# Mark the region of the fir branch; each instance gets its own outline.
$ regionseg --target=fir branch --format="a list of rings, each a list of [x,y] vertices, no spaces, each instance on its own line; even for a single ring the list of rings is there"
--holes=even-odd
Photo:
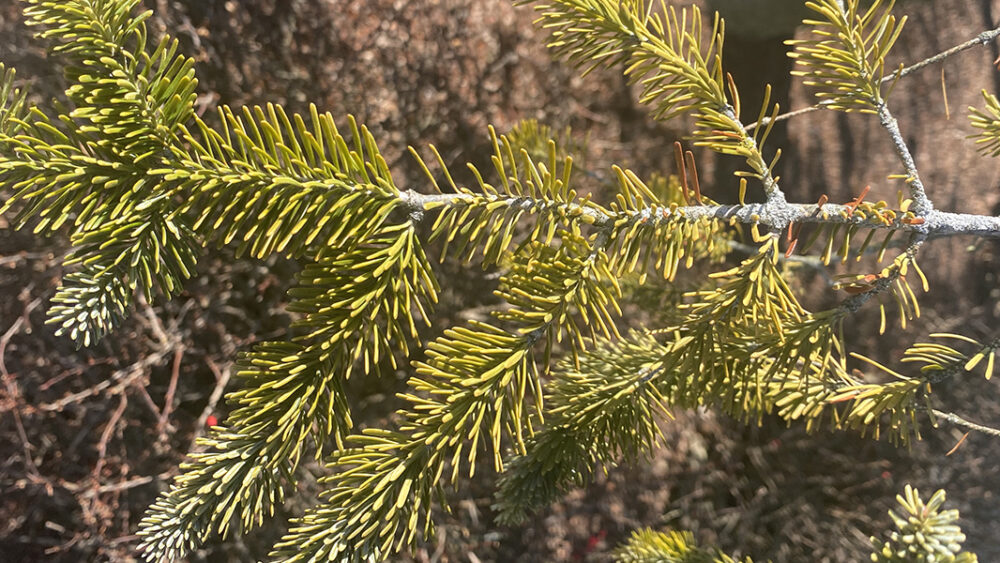
[[[324,249],[299,276],[300,286],[290,293],[294,300],[289,308],[305,314],[294,326],[308,330],[291,342],[262,343],[243,358],[236,376],[244,380],[245,387],[227,397],[234,409],[226,420],[228,430],[219,429],[198,443],[210,449],[206,454],[195,454],[167,493],[161,495],[140,523],[141,546],[149,559],[182,557],[214,530],[225,537],[235,514],[241,531],[260,524],[294,482],[294,474],[304,450],[311,440],[319,458],[331,438],[339,452],[352,426],[349,406],[341,384],[350,374],[355,363],[360,363],[367,374],[377,373],[377,365],[384,356],[396,367],[390,345],[407,354],[407,341],[417,337],[414,314],[419,312],[426,322],[428,305],[436,299],[437,286],[411,224],[389,225],[372,237]],[[223,474],[226,487],[205,490]]]
[[[339,131],[330,113],[321,114],[311,105],[308,120],[297,114],[289,116],[280,106],[269,105],[265,107],[244,108],[241,115],[226,106],[219,110],[223,127],[217,132],[200,119],[196,120],[198,137],[185,130],[184,139],[193,147],[192,153],[166,169],[154,171],[176,185],[176,189],[188,197],[176,213],[189,213],[197,218],[192,227],[203,236],[213,238],[220,244],[238,241],[238,253],[248,252],[259,258],[277,252],[298,257],[354,236],[361,240],[378,229],[399,203],[397,188],[371,134],[349,116],[352,145]]]
[[[969,337],[950,333],[933,333],[929,335],[939,341],[933,342],[917,343],[906,350],[901,362],[918,362],[924,364],[920,369],[922,374],[927,374],[928,382],[937,383],[961,374],[970,373],[986,360],[983,376],[988,381],[992,376],[996,361],[996,353],[1000,348],[1000,339],[995,339],[985,345]],[[973,345],[974,353],[964,353],[951,347],[940,343],[940,340],[947,338]]]
[[[789,55],[802,70],[792,71],[793,75],[803,76],[807,85],[817,87],[816,95],[821,99],[829,99],[828,107],[835,110],[875,113],[884,100],[880,88],[884,72],[884,58],[898,37],[905,22],[905,16],[897,22],[891,12],[892,2],[879,13],[883,0],[877,0],[861,14],[858,0],[848,0],[842,3],[835,0],[817,0],[805,4],[822,19],[804,21],[818,38],[805,40],[787,40],[787,44],[796,47]]]
[[[66,95],[78,106],[69,116],[90,123],[83,128],[102,132],[101,139],[115,145],[123,155],[130,155],[138,162],[172,145],[177,127],[194,116],[193,104],[197,82],[194,78],[193,59],[177,55],[178,41],[165,38],[148,54],[145,20],[152,14],[148,11],[135,15],[134,11],[141,0],[72,0],[66,1],[30,0],[24,12],[29,24],[43,28],[38,35],[49,42],[51,52],[67,58],[66,73],[70,85]]]
[[[885,541],[870,537],[874,550],[870,559],[877,563],[903,563],[911,561],[947,561],[953,563],[974,563],[978,560],[976,554],[962,550],[962,544],[966,539],[959,526],[955,524],[959,517],[958,510],[939,510],[945,501],[945,491],[937,490],[926,503],[921,499],[918,491],[907,484],[903,495],[897,495],[897,500],[903,511],[900,515],[890,509],[889,514],[897,529],[891,532],[889,539]]]
[[[982,32],[975,37],[920,61],[904,67],[890,75],[882,77],[881,84],[885,84],[907,76],[930,65],[942,62],[955,55],[978,46],[988,45],[1000,36],[1000,27],[991,30]],[[781,114],[774,117],[767,117],[747,125],[747,130],[753,130],[760,126],[782,121],[824,109],[832,102],[828,100],[822,100],[816,104]]]
[[[905,329],[907,320],[919,316],[919,307],[905,276],[911,266],[922,280],[924,292],[929,290],[926,280],[915,259],[917,249],[923,244],[918,235],[911,235],[911,240],[904,251],[892,263],[877,274],[869,274],[861,276],[848,276],[848,280],[854,277],[854,281],[840,282],[834,287],[846,290],[851,296],[843,300],[838,308],[845,312],[856,312],[874,297],[878,297],[887,292],[891,292],[900,307],[900,326]],[[885,311],[883,303],[882,310],[882,324],[880,328],[880,335],[885,332]]]
[[[687,315],[678,326],[670,328],[675,340],[670,352],[662,360],[666,373],[676,372],[690,376],[667,379],[671,384],[663,391],[672,404],[694,407],[703,404],[718,405],[737,416],[753,417],[763,402],[761,392],[768,374],[761,371],[757,344],[774,338],[783,339],[786,328],[801,322],[806,313],[788,287],[777,268],[777,241],[775,236],[765,236],[757,241],[762,243],[756,255],[746,259],[737,267],[710,275],[720,283],[716,289],[693,292],[685,296],[693,302],[681,305]]]
[[[894,212],[892,221],[887,222],[886,217],[859,213],[854,206],[835,204],[824,205],[791,203],[782,204],[764,203],[677,206],[664,208],[646,207],[635,210],[621,210],[613,213],[589,202],[586,206],[571,202],[560,205],[560,212],[576,221],[599,228],[622,221],[639,222],[655,226],[656,222],[668,223],[678,216],[690,221],[710,219],[749,225],[758,224],[767,226],[775,231],[781,231],[791,223],[856,225],[862,228],[907,233],[926,233],[928,239],[960,235],[968,235],[986,238],[1000,238],[1000,217],[933,210],[922,217],[923,222],[913,222],[914,215]],[[440,208],[476,206],[504,206],[510,208],[532,208],[544,205],[545,201],[527,197],[516,198],[499,195],[487,196],[460,193],[424,194],[406,190],[399,197],[407,210],[432,210]]]
[[[503,520],[516,521],[523,519],[528,511],[551,501],[571,486],[583,484],[598,463],[613,464],[619,455],[631,460],[649,451],[658,437],[657,419],[669,405],[690,406],[718,403],[731,412],[747,414],[764,407],[761,392],[769,375],[761,370],[750,343],[766,340],[771,336],[784,334],[787,327],[801,319],[804,312],[776,270],[776,238],[766,236],[759,251],[735,268],[711,276],[720,282],[716,289],[686,294],[685,318],[675,326],[659,331],[669,336],[666,344],[660,345],[648,335],[634,333],[625,342],[603,345],[584,355],[578,365],[564,363],[549,388],[549,424],[529,442],[527,452],[515,458],[500,484],[497,502]],[[814,344],[799,354],[808,360],[819,354]]]
[[[228,397],[234,408],[224,427],[215,428],[143,520],[140,532],[147,559],[183,557],[213,533],[258,526],[291,487],[300,458],[312,447],[318,457],[332,441],[330,488],[275,548],[273,555],[294,561],[382,559],[432,533],[431,508],[441,500],[446,470],[452,483],[486,451],[500,472],[505,445],[515,452],[497,505],[510,520],[586,479],[596,466],[647,453],[657,439],[657,417],[669,406],[715,406],[747,419],[773,410],[814,430],[825,424],[905,441],[919,436],[918,413],[933,413],[929,385],[986,364],[986,378],[992,374],[996,341],[965,354],[947,346],[918,342],[903,358],[925,364],[918,377],[908,377],[860,356],[895,379],[885,384],[868,384],[847,373],[841,334],[844,318],[873,298],[893,295],[903,324],[920,310],[906,277],[920,245],[929,238],[959,234],[1000,237],[1000,218],[934,211],[882,93],[884,57],[903,25],[878,3],[859,16],[857,0],[812,2],[827,21],[811,22],[826,39],[799,44],[800,60],[835,108],[876,112],[903,164],[913,201],[891,210],[885,203],[789,204],[761,150],[769,132],[743,126],[737,87],[722,74],[723,22],[716,17],[706,44],[700,11],[680,11],[643,0],[554,0],[538,6],[541,24],[554,34],[549,46],[587,72],[600,65],[623,64],[657,119],[693,113],[696,144],[743,157],[768,196],[764,204],[718,205],[686,182],[645,183],[632,172],[614,167],[617,195],[607,208],[577,194],[570,181],[572,160],[530,127],[508,137],[491,132],[497,186],[486,182],[476,167],[474,188],[458,187],[432,146],[452,193],[445,194],[421,159],[436,195],[398,188],[369,130],[350,119],[350,142],[329,114],[289,115],[279,106],[221,110],[218,130],[193,115],[194,64],[168,38],[148,50],[144,14],[133,15],[139,0],[30,1],[26,13],[67,64],[72,109],[57,108],[53,118],[26,105],[9,72],[0,69],[0,179],[15,192],[3,209],[21,206],[14,223],[46,230],[73,224],[68,264],[81,264],[62,284],[50,314],[79,344],[93,343],[123,318],[135,291],[175,293],[194,267],[197,246],[210,239],[262,258],[275,252],[315,261],[302,271],[290,308],[303,314],[292,341],[261,344],[242,357],[238,375],[246,385]],[[357,368],[372,374],[407,353],[439,290],[414,225],[436,213],[431,232],[460,255],[507,267],[496,295],[507,303],[489,322],[451,329],[429,344],[412,380],[397,431],[368,429],[354,436],[342,382]],[[711,276],[716,287],[684,294],[680,321],[653,335],[637,333],[615,343],[621,278],[637,272],[640,283],[652,268],[671,281],[681,264],[724,251],[727,225],[748,224],[759,249],[739,265]],[[812,314],[801,307],[780,272],[777,233],[797,223],[817,225],[814,238],[826,241],[821,260],[847,259],[860,229],[869,233],[856,254],[862,255],[876,233],[884,233],[878,260],[897,232],[909,236],[904,252],[879,273],[856,276],[834,286],[853,295],[836,308]],[[620,557],[726,557],[688,546],[688,537],[648,534],[623,547]],[[540,368],[561,341],[571,353],[553,374],[543,411]],[[994,147],[995,99],[987,98],[987,113],[976,113],[986,147]],[[765,97],[757,122],[779,112]]]
[[[621,455],[630,461],[651,450],[659,438],[658,419],[665,414],[668,399],[662,395],[656,383],[663,373],[662,359],[670,350],[647,333],[631,332],[625,340],[603,343],[581,355],[578,362],[564,360],[554,372],[554,379],[547,389],[547,425],[529,440],[524,454],[514,457],[501,477],[494,506],[502,523],[522,522],[529,512],[551,503],[574,486],[583,486],[598,464],[613,465]]]
[[[834,309],[815,313],[810,313],[799,319],[784,323],[781,328],[781,332],[772,334],[758,340],[759,346],[752,352],[755,358],[764,362],[759,369],[765,381],[775,376],[795,373],[801,370],[805,379],[817,376],[821,379],[827,379],[828,372],[834,368],[843,369],[843,324],[848,311],[841,309]]]
[[[429,324],[431,307],[436,303],[439,287],[412,222],[386,226],[373,237],[321,249],[314,263],[305,267],[298,277],[299,284],[288,293],[292,300],[288,309],[305,315],[293,324],[293,328],[307,331],[293,340],[307,344],[306,352],[316,354],[318,361],[339,357],[351,359],[344,377],[350,376],[351,364],[360,362],[365,374],[377,374],[381,362],[386,359],[393,370],[397,368],[396,356],[409,356],[408,341],[418,342],[417,323]]]
[[[534,364],[527,352],[528,338],[516,336],[490,325],[474,323],[468,328],[450,330],[429,345],[429,363],[419,367],[425,378],[410,382],[415,391],[431,391],[429,397],[408,396],[414,408],[400,412],[409,419],[399,433],[371,429],[348,439],[350,447],[335,454],[328,465],[341,471],[324,480],[332,484],[321,496],[321,503],[300,518],[271,554],[287,561],[362,561],[382,558],[413,543],[418,532],[431,533],[430,505],[447,461],[453,462],[456,473],[467,446],[467,455],[474,459],[483,427],[492,438],[494,449],[499,447],[499,433],[509,425],[502,413],[510,395],[504,387],[528,384],[538,376],[532,374]]]
[[[66,334],[80,346],[89,346],[111,331],[123,321],[132,302],[133,289],[127,286],[124,276],[116,269],[86,268],[65,276],[52,300],[48,322],[57,325],[56,335]]]
[[[890,440],[906,444],[920,436],[918,418],[923,413],[944,414],[947,421],[962,425],[965,421],[955,415],[941,412],[931,406],[930,386],[975,368],[987,358],[986,374],[991,374],[995,354],[1000,345],[997,339],[985,345],[967,337],[950,334],[931,334],[936,339],[949,338],[973,344],[975,352],[963,353],[939,342],[916,342],[904,352],[902,363],[923,363],[917,376],[909,377],[861,355],[851,354],[893,379],[887,383],[867,383],[848,373],[843,363],[833,363],[833,377],[802,380],[782,375],[769,382],[766,397],[767,409],[774,409],[779,415],[789,420],[804,420],[809,431],[818,431],[827,422],[832,428],[859,430],[862,434],[870,432],[878,439],[884,426]]]
[[[209,450],[205,453],[191,453],[191,461],[182,464],[181,472],[167,494],[161,494],[148,510],[140,525],[141,548],[147,561],[175,560],[192,551],[207,540],[211,533],[227,534],[234,516],[238,518],[240,529],[249,529],[273,514],[274,506],[283,501],[285,486],[293,480],[289,462],[266,454],[267,444],[257,437],[226,431],[219,428],[197,442]]]
[[[688,201],[687,188],[678,181],[656,176],[652,177],[652,185],[648,186],[632,172],[615,167],[619,185],[619,194],[616,202],[611,204],[609,215],[615,218],[611,234],[613,263],[616,275],[620,277],[630,272],[638,271],[642,283],[651,267],[662,274],[663,279],[673,281],[681,263],[690,268],[696,258],[724,256],[727,251],[723,243],[728,241],[725,234],[732,224],[706,217],[690,220],[680,213],[675,213],[681,203]],[[715,205],[714,201],[700,195],[700,205]],[[649,219],[663,216],[663,220]]]
[[[851,0],[841,3],[831,0],[818,0],[806,4],[821,16],[822,20],[805,20],[820,39],[800,40],[788,40],[787,44],[795,46],[795,51],[789,54],[805,70],[793,71],[793,74],[805,77],[805,84],[818,87],[816,97],[830,99],[829,108],[842,111],[859,111],[877,114],[881,124],[889,134],[894,149],[903,165],[913,204],[913,212],[922,217],[933,210],[908,147],[903,139],[896,121],[889,110],[881,90],[884,73],[884,58],[898,38],[906,19],[905,15],[898,22],[892,13],[893,1],[879,13],[883,0],[876,0],[863,14],[859,13],[859,0]]]
[[[923,393],[926,382],[917,378],[908,378],[892,372],[899,380],[883,384],[868,384],[860,381],[837,368],[833,376],[806,378],[780,376],[771,379],[763,391],[765,411],[772,411],[788,421],[803,421],[808,432],[818,432],[828,425],[830,429],[852,429],[863,435],[871,434],[874,439],[880,439],[884,432],[892,442],[906,444],[920,437],[917,416],[927,408],[927,396]]]
[[[38,35],[48,41],[49,50],[67,59],[66,74],[71,84],[66,93],[77,108],[71,110],[60,108],[55,120],[36,110],[16,122],[21,126],[6,132],[1,144],[11,149],[0,160],[0,174],[15,190],[3,209],[23,203],[15,222],[21,226],[33,217],[41,217],[37,229],[56,228],[75,215],[73,249],[66,263],[80,262],[86,269],[77,276],[66,280],[60,294],[62,305],[51,314],[51,321],[66,325],[79,344],[92,343],[123,318],[131,297],[130,292],[140,289],[149,297],[156,286],[167,295],[177,292],[195,264],[197,242],[183,217],[168,217],[172,209],[168,186],[148,171],[174,152],[177,128],[193,114],[194,87],[193,60],[176,55],[177,43],[164,39],[151,53],[147,53],[145,20],[150,14],[132,15],[138,0],[79,0],[63,2],[32,0],[24,10],[29,24],[45,28]],[[129,287],[128,295],[112,284],[97,297],[78,283],[85,278],[92,282],[113,274]],[[70,329],[65,314],[76,311],[76,324]]]
[[[651,529],[646,528],[634,531],[627,541],[615,549],[613,555],[619,563],[737,563],[734,559],[716,549],[700,548],[695,542],[694,536],[688,532],[656,532]],[[753,563],[748,557],[739,561],[743,563]]]
[[[432,227],[431,241],[443,237],[442,261],[453,246],[458,248],[455,252],[468,263],[481,248],[483,265],[497,264],[509,249],[518,231],[519,220],[533,215],[534,225],[524,238],[550,243],[557,232],[564,228],[576,229],[600,216],[606,216],[602,208],[586,198],[579,198],[571,186],[572,158],[567,155],[559,162],[555,141],[547,142],[545,162],[537,160],[523,148],[515,152],[515,145],[507,135],[498,135],[491,126],[490,133],[493,149],[492,162],[500,185],[494,186],[483,179],[483,174],[473,166],[469,166],[476,178],[478,191],[456,185],[436,149],[431,148],[457,197],[440,193],[430,196],[408,192],[403,198],[412,213],[423,215],[425,211],[438,211]],[[415,150],[410,149],[437,192],[441,189],[427,165]]]
[[[548,252],[541,246],[525,247],[524,256],[513,263],[513,273],[502,280],[510,289],[499,294],[511,298],[512,309],[499,316],[517,329],[509,331],[490,324],[474,322],[467,328],[451,329],[428,346],[428,361],[416,364],[417,376],[409,382],[414,392],[404,396],[413,406],[399,413],[405,420],[398,432],[370,431],[348,439],[354,447],[334,455],[329,467],[342,470],[326,480],[333,485],[322,496],[322,503],[302,517],[271,554],[288,561],[320,561],[334,558],[348,562],[381,558],[412,544],[418,532],[431,533],[429,514],[433,492],[441,489],[440,479],[449,463],[453,483],[466,460],[471,475],[481,442],[489,442],[496,470],[502,470],[501,441],[506,435],[519,451],[524,451],[524,431],[532,432],[530,420],[523,404],[528,393],[540,400],[539,378],[530,348],[548,333],[548,342],[563,329],[576,332],[564,311],[571,307],[594,318],[606,316],[610,293],[603,249],[608,237],[598,237],[592,247],[577,235],[570,239],[567,234],[555,255],[539,260]],[[541,416],[541,403],[537,403],[535,414]]]
[[[639,102],[651,105],[655,119],[665,120],[690,112],[696,120],[695,144],[726,154],[738,155],[745,159],[752,172],[747,174],[761,180],[769,202],[784,203],[785,197],[772,173],[781,151],[770,161],[763,158],[762,147],[769,131],[749,133],[740,120],[739,97],[734,85],[724,77],[722,69],[722,51],[724,24],[716,15],[708,45],[702,45],[702,15],[697,8],[680,11],[660,1],[658,13],[652,0],[629,0],[621,3],[611,0],[559,0],[534,6],[541,15],[536,23],[552,32],[551,49],[577,67],[585,67],[584,74],[600,66],[626,65],[625,73],[631,81],[644,85]],[[769,112],[769,96],[765,96],[761,116]]]

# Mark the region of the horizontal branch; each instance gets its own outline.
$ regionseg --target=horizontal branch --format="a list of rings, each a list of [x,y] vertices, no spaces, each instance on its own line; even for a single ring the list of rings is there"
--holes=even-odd
[[[969,235],[987,238],[1000,238],[1000,217],[946,212],[933,210],[922,217],[923,224],[904,223],[899,218],[888,224],[875,217],[865,218],[852,214],[853,208],[847,205],[831,204],[824,205],[768,202],[768,203],[680,206],[673,210],[645,208],[637,211],[624,211],[617,213],[608,213],[597,207],[571,203],[562,204],[586,217],[597,227],[604,227],[625,219],[633,221],[668,220],[681,216],[692,220],[711,218],[749,224],[760,224],[777,232],[794,223],[855,225],[862,228],[882,229],[925,234],[927,238],[960,235]],[[504,201],[511,207],[523,206],[526,210],[545,202],[526,196],[489,195],[468,193],[446,194],[422,194],[408,190],[401,192],[402,203],[416,215],[420,215],[430,206],[468,204],[479,198],[486,197],[495,201]]]

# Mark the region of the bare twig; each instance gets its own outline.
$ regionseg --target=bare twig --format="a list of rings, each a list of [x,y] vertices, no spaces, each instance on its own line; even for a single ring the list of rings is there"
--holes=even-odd
[[[48,253],[40,253],[18,252],[20,253],[6,256],[0,256],[0,266],[13,263],[30,260],[45,259],[50,259],[51,255]]]
[[[25,306],[23,314],[17,318],[11,326],[0,338],[0,373],[10,399],[13,403],[11,410],[22,447],[24,459],[29,472],[40,477],[39,469],[34,462],[32,454],[33,447],[29,439],[21,416],[20,401],[20,394],[16,383],[7,368],[4,360],[7,346],[12,338],[26,321],[30,312],[40,304],[41,298],[36,298]]]
[[[883,102],[878,104],[877,111],[880,122],[889,135],[896,153],[902,164],[907,175],[906,181],[909,187],[910,194],[914,201],[912,209],[915,214],[922,217],[933,211],[933,206],[927,195],[921,180],[913,158],[908,146],[902,136],[896,120],[892,115],[886,104]]]
[[[162,443],[167,440],[166,432],[169,416],[173,409],[173,404],[179,379],[180,367],[184,351],[184,347],[179,345],[175,348],[172,368],[171,377],[164,399],[164,404],[160,414],[157,426],[158,438]]]
[[[94,487],[89,482],[85,483],[74,482],[62,480],[54,486],[72,493],[79,499],[90,499],[97,495],[126,490],[134,488],[155,481],[162,481],[170,479],[177,474],[175,470],[171,470],[154,476],[142,476]]]
[[[126,393],[120,394],[119,405],[112,414],[102,434],[97,446],[98,459],[92,472],[93,480],[95,484],[100,482],[100,475],[105,463],[108,442],[115,431],[128,403]]]
[[[985,45],[993,41],[1000,36],[1000,26],[992,30],[982,32],[975,37],[969,40],[909,66],[894,74],[883,78],[882,82],[889,82],[895,79],[897,76],[902,77],[917,71],[925,67],[942,61],[954,55],[977,46]]]
[[[932,409],[933,414],[939,418],[953,424],[989,435],[993,436],[1000,437],[1000,429],[995,428],[971,422],[953,413],[944,412],[936,409]]]
[[[142,292],[138,292],[138,300],[141,304],[146,318],[153,333],[161,344],[165,346],[170,344],[173,340],[167,333],[152,307],[146,302]]]
[[[45,411],[60,411],[68,405],[98,394],[110,388],[113,393],[120,391],[129,385],[145,373],[148,368],[161,362],[173,350],[169,349],[162,349],[153,352],[128,367],[116,371],[108,378],[89,388],[79,392],[71,394],[53,402],[42,404],[39,409]]]
[[[38,386],[39,391],[45,391],[60,382],[70,377],[78,376],[85,372],[90,367],[94,365],[109,364],[116,359],[109,357],[93,361],[92,363],[88,362],[88,367],[79,366],[69,369],[67,369],[56,375],[50,378]]]
[[[792,118],[811,113],[824,109],[830,102],[824,100],[814,105],[787,112],[771,118],[767,117],[758,122],[754,122],[746,126],[747,131],[751,131],[760,126],[765,126],[773,121],[776,122],[784,121]]]
[[[206,363],[215,376],[216,382],[215,387],[210,395],[207,403],[197,421],[193,436],[188,451],[192,451],[196,441],[204,432],[207,419],[214,411],[218,403],[222,398],[231,375],[231,364],[227,364],[221,368],[209,357],[205,358]]]
[[[159,419],[161,415],[162,409],[157,405],[150,395],[145,385],[136,385],[134,388],[142,400],[143,404],[145,404],[155,418]]]
[[[119,492],[147,484],[154,481],[154,479],[168,479],[171,475],[167,473],[157,476],[143,476],[113,483],[99,486],[80,493],[80,498],[84,499],[88,499],[98,495],[114,492]]]

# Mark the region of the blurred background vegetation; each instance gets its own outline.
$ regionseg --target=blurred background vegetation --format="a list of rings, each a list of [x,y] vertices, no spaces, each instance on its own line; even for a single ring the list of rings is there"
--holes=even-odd
[[[63,272],[59,259],[68,241],[14,232],[0,219],[0,561],[134,561],[135,524],[212,418],[225,419],[223,394],[234,355],[256,341],[282,337],[292,319],[282,306],[297,265],[287,260],[235,260],[230,250],[208,251],[183,295],[170,302],[141,303],[123,328],[91,349],[78,351],[44,325],[44,311]],[[155,13],[151,29],[172,34],[198,62],[199,110],[210,116],[217,105],[281,103],[290,111],[305,111],[310,101],[339,117],[353,114],[372,129],[401,185],[423,190],[424,181],[405,147],[435,144],[455,171],[466,161],[488,165],[487,123],[506,131],[523,119],[534,118],[558,131],[571,126],[587,175],[578,176],[580,190],[601,197],[601,182],[613,162],[646,176],[673,171],[671,144],[684,136],[686,124],[651,122],[620,73],[599,71],[585,78],[550,58],[528,8],[497,0],[146,0]],[[700,542],[774,561],[843,561],[864,559],[868,536],[889,526],[888,509],[906,481],[924,490],[949,489],[949,506],[961,509],[968,547],[986,561],[1000,560],[1000,441],[976,434],[947,456],[964,432],[942,425],[909,450],[843,433],[810,436],[772,420],[751,428],[709,411],[681,412],[663,426],[665,445],[643,464],[613,468],[518,529],[493,525],[491,507],[494,476],[486,470],[451,494],[453,512],[439,514],[439,537],[412,555],[415,562],[608,561],[608,550],[639,526],[691,529]],[[1000,168],[975,154],[964,115],[983,89],[1000,94],[1000,75],[992,63],[1000,51],[988,44],[906,78],[890,99],[932,197],[940,210],[1000,213]],[[880,127],[866,116],[814,112],[778,126],[769,144],[784,148],[779,173],[790,200],[848,202],[870,183],[870,200],[894,201],[896,186],[885,179],[898,166]],[[897,328],[878,339],[875,307],[856,315],[848,332],[855,350],[891,362],[912,341],[936,330],[993,338],[1000,315],[997,242],[937,240],[921,252],[932,291],[921,300],[924,316],[904,333]],[[725,58],[748,108],[758,107],[764,83],[770,83],[785,109],[810,105],[809,92],[791,80],[783,41],[795,35],[799,1],[791,0],[719,0],[707,4],[730,15]],[[1000,0],[908,0],[896,8],[910,17],[893,57],[912,63],[994,27],[1000,17]],[[0,59],[17,69],[37,102],[59,99],[63,86],[60,71],[22,23],[17,1],[0,0]],[[493,304],[494,273],[447,262],[440,266],[444,289],[432,334]],[[270,527],[226,542],[212,540],[192,561],[249,561],[264,557],[289,516],[301,513],[307,501],[292,498]],[[391,378],[351,380],[355,419],[362,427],[388,424],[407,375],[404,369]],[[996,383],[956,379],[935,390],[953,409],[981,423],[1000,423]],[[738,164],[696,150],[704,191],[716,200],[735,201],[737,183],[730,173]],[[807,302],[819,306],[836,297],[821,284],[802,282]],[[315,492],[319,466],[305,469],[300,486],[305,500]]]

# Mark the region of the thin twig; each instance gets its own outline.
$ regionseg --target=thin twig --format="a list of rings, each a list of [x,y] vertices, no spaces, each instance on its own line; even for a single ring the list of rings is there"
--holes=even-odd
[[[88,499],[100,494],[104,494],[112,492],[118,492],[147,484],[154,481],[154,479],[168,479],[171,475],[167,473],[157,476],[142,476],[127,480],[95,487],[81,493],[81,498]]]
[[[883,83],[888,82],[896,78],[897,76],[902,77],[917,71],[925,67],[942,61],[954,55],[977,46],[985,45],[993,41],[1000,36],[1000,26],[992,30],[982,32],[975,37],[965,42],[904,68],[900,72],[887,76],[882,79]]]
[[[45,411],[60,411],[68,405],[98,394],[109,388],[115,393],[127,386],[144,373],[146,369],[153,365],[160,363],[172,349],[162,349],[153,352],[147,356],[127,367],[114,372],[112,376],[85,390],[68,395],[56,401],[40,405],[39,409]]]
[[[112,414],[102,434],[97,446],[98,455],[98,459],[92,472],[94,483],[100,482],[100,474],[105,462],[108,442],[115,431],[128,403],[126,393],[121,393],[119,401],[119,405]]]
[[[164,404],[160,414],[157,426],[158,438],[161,442],[166,442],[167,438],[166,433],[166,429],[169,417],[173,409],[173,404],[179,379],[180,367],[184,352],[184,348],[181,344],[175,348],[172,368],[171,377],[164,399]]]
[[[896,120],[892,115],[885,102],[880,102],[877,107],[877,111],[880,123],[889,135],[896,153],[903,166],[907,176],[906,180],[913,203],[912,209],[915,214],[922,217],[933,211],[933,206],[927,195],[911,152],[903,137]]]
[[[149,322],[150,327],[159,342],[163,345],[169,345],[173,339],[166,333],[159,318],[151,306],[146,302],[142,292],[138,292],[138,299],[142,306],[146,318]]]
[[[0,266],[11,263],[15,263],[23,261],[41,259],[50,259],[51,255],[48,253],[38,253],[20,252],[16,254],[5,256],[0,256]]]
[[[215,387],[210,395],[207,403],[197,421],[194,433],[188,451],[193,451],[197,438],[203,434],[208,417],[213,413],[218,403],[224,395],[225,388],[229,381],[231,374],[231,364],[228,364],[221,368],[209,357],[205,358],[206,363],[215,376],[216,382]]]
[[[933,414],[939,418],[958,426],[981,432],[988,435],[1000,437],[1000,429],[982,425],[971,422],[953,413],[944,412],[936,409],[932,409]]]
[[[155,418],[159,419],[162,409],[154,402],[145,385],[136,385],[134,388],[141,398],[144,405],[148,408]]]
[[[883,77],[881,82],[886,83],[904,77],[925,67],[945,60],[954,55],[980,45],[988,44],[1000,36],[1000,26],[992,30],[983,32],[967,41],[904,68],[898,72]],[[814,105],[784,113],[772,119],[776,122],[781,121],[823,109],[830,102],[820,102]],[[772,118],[765,118],[760,121],[745,126],[748,131],[752,130],[762,125],[766,125],[771,122]]]
[[[821,110],[831,102],[825,100],[816,104],[781,114],[772,118],[766,117],[758,122],[754,122],[746,126],[747,131],[751,131],[762,125],[767,125],[772,121],[777,122],[784,121],[796,117]]]
[[[30,312],[40,304],[41,298],[36,298],[27,304],[22,315],[18,317],[12,325],[0,338],[0,373],[9,396],[13,404],[11,410],[22,446],[25,463],[30,473],[40,476],[39,470],[33,460],[32,452],[34,448],[29,439],[21,416],[20,399],[20,394],[16,383],[6,367],[5,360],[6,349],[10,341],[26,321]]]
[[[53,376],[38,386],[39,391],[45,391],[62,381],[70,377],[75,377],[80,375],[90,368],[96,365],[107,364],[112,363],[115,359],[110,357],[93,361],[86,366],[79,366],[65,370],[60,373]]]

